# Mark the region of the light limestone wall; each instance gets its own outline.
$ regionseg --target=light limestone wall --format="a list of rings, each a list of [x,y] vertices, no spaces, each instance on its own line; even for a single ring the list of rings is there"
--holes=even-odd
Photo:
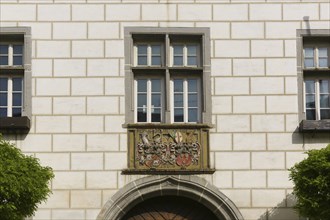
[[[119,188],[142,176],[122,176],[121,171],[127,165],[127,148],[126,131],[122,127],[124,120],[124,52],[123,29],[127,26],[176,27],[211,27],[211,65],[213,127],[210,137],[210,155],[211,167],[217,169],[213,175],[202,176],[215,185],[237,205],[246,219],[299,219],[292,209],[293,201],[291,196],[292,184],[288,179],[288,168],[305,157],[302,152],[309,149],[324,147],[330,140],[329,134],[303,135],[296,132],[298,124],[298,106],[296,58],[296,29],[312,28],[319,29],[329,28],[329,0],[290,0],[286,1],[246,0],[98,0],[0,0],[0,26],[32,26],[33,51],[32,62],[33,95],[32,100],[32,128],[28,135],[7,135],[6,138],[14,142],[25,152],[37,156],[44,165],[52,166],[56,176],[51,185],[53,193],[46,203],[41,205],[34,219],[94,219],[103,205]]]

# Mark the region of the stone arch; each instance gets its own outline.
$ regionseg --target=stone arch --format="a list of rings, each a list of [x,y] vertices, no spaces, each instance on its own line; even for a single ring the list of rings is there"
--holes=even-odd
[[[156,197],[168,195],[185,197],[199,202],[203,204],[216,215],[218,219],[229,220],[241,220],[243,217],[234,203],[214,186],[206,181],[205,179],[195,176],[182,175],[174,176],[150,176],[139,179],[128,184],[121,189],[109,199],[101,210],[97,218],[99,220],[107,220],[120,219],[132,208],[136,205],[148,199]]]

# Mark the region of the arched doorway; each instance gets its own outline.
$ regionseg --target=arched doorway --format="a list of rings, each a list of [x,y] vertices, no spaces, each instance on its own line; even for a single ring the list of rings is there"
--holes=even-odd
[[[130,210],[128,212],[122,219],[125,220],[141,220],[145,219],[152,220],[217,220],[217,218],[212,211],[207,208],[202,204],[190,199],[182,197],[174,196],[162,196],[158,197],[152,198],[138,204]]]
[[[150,201],[153,202],[157,201],[160,205],[157,205],[158,208],[161,204],[163,199],[173,201],[173,197],[179,201],[184,202],[184,206],[193,204],[206,211],[206,214],[211,213],[212,219],[221,220],[241,220],[244,218],[231,200],[219,191],[216,187],[209,183],[205,179],[195,176],[182,175],[174,176],[150,176],[139,179],[128,184],[118,191],[115,195],[110,198],[101,210],[97,218],[99,220],[125,220],[132,215],[131,214],[149,204]],[[163,212],[167,210],[159,210]]]

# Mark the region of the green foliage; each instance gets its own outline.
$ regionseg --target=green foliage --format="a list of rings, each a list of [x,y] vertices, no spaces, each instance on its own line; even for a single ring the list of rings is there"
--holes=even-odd
[[[4,140],[0,133],[0,219],[5,220],[20,220],[25,217],[33,215],[37,209],[37,205],[46,200],[51,191],[48,186],[49,181],[54,177],[53,170],[49,167],[42,167],[39,163],[38,159],[31,156],[26,156],[18,149],[15,146]]]
[[[290,170],[290,178],[294,183],[294,189],[293,193],[297,198],[297,202],[296,207],[301,215],[308,217],[312,219],[330,219],[330,143],[327,147],[319,150],[311,150],[307,152],[308,157],[299,163],[295,164]]]

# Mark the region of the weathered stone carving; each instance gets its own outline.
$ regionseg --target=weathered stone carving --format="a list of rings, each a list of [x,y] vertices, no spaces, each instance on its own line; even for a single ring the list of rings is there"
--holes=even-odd
[[[200,162],[201,149],[200,138],[200,133],[195,129],[144,129],[138,131],[138,135],[136,135],[136,166],[143,168],[166,168],[164,169],[179,168],[184,169],[198,166]]]

